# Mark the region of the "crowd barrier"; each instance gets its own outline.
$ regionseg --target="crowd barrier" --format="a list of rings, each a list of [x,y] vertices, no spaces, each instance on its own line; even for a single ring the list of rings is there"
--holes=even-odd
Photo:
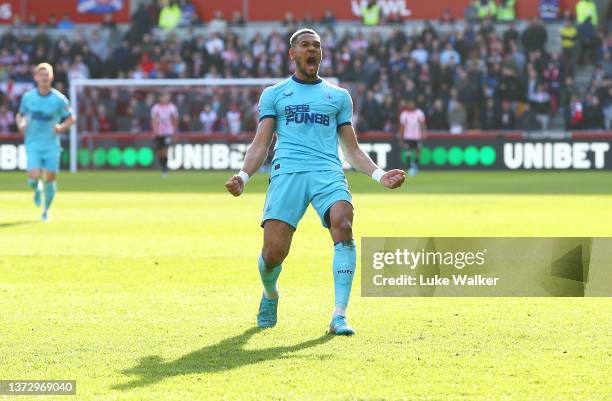
[[[612,170],[612,131],[589,131],[528,133],[517,131],[501,132],[469,131],[461,134],[453,134],[441,132],[429,133],[423,141],[420,151],[420,166],[424,170]],[[79,135],[78,169],[147,169],[156,168],[154,135],[147,133],[105,133],[101,134],[83,134]],[[252,132],[233,136],[222,133],[206,135],[198,133],[184,133],[175,136],[175,142],[169,153],[169,167],[173,170],[236,170],[240,168],[247,148],[253,137]],[[406,151],[400,148],[397,138],[393,134],[385,132],[366,132],[358,135],[360,144],[383,169],[406,167]],[[26,170],[26,154],[22,136],[15,134],[0,134],[0,170]],[[62,155],[62,169],[67,169],[70,157],[67,150]],[[344,161],[345,168],[351,167]],[[69,149],[66,142],[63,149]]]

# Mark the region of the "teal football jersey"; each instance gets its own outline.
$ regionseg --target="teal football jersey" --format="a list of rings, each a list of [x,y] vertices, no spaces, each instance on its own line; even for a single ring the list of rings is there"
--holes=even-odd
[[[352,100],[348,91],[320,79],[312,83],[302,81],[294,76],[263,90],[259,103],[259,119],[275,118],[277,139],[272,167],[272,176],[279,174],[308,171],[327,170],[342,171],[342,166],[338,153],[338,130],[341,126],[352,123]]]
[[[25,134],[25,142],[26,146],[43,148],[60,147],[59,137],[54,131],[54,125],[59,123],[72,114],[68,100],[63,94],[55,89],[53,89],[45,96],[41,96],[37,88],[27,91],[22,97],[19,110],[20,114],[26,117],[27,123]]]

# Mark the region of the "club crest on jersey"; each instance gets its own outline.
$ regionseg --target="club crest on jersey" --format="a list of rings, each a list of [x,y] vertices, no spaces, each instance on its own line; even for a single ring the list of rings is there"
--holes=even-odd
[[[318,124],[326,126],[329,126],[329,116],[319,113],[310,112],[310,105],[286,105],[285,108],[286,121],[286,125],[289,125],[289,123],[302,124]]]

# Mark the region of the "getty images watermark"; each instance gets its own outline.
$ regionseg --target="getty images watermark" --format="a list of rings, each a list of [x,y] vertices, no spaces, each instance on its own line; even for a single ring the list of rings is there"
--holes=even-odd
[[[505,237],[500,238],[480,237],[440,237],[410,238],[393,237],[389,238],[362,238],[361,251],[361,275],[362,297],[421,296],[612,296],[612,238],[527,238]]]
[[[375,252],[372,256],[372,267],[381,273],[374,275],[373,282],[376,286],[393,285],[406,285],[413,286],[420,285],[424,286],[439,285],[449,286],[451,282],[455,285],[496,285],[500,277],[485,277],[480,274],[471,276],[467,274],[453,274],[449,277],[431,276],[424,274],[413,275],[401,274],[399,276],[385,277],[382,270],[387,266],[401,266],[413,271],[419,266],[437,266],[442,265],[451,266],[458,270],[462,270],[466,267],[484,265],[486,261],[487,248],[479,251],[454,252],[428,251],[424,249],[413,251],[405,248],[401,249],[397,248],[393,251],[385,251]]]

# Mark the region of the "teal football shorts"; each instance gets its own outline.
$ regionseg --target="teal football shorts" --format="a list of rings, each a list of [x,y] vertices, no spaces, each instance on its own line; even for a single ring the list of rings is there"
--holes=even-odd
[[[43,169],[53,173],[57,173],[59,169],[61,151],[53,148],[43,148],[31,146],[26,146],[26,150],[27,170],[38,169]]]
[[[328,212],[333,204],[339,201],[344,201],[351,203],[352,199],[344,172],[332,170],[310,171],[279,174],[271,177],[264,207],[263,219],[261,224],[262,228],[266,221],[272,219],[284,221],[295,229],[303,216],[309,204],[312,204],[319,216],[323,226],[329,228],[330,223]]]

